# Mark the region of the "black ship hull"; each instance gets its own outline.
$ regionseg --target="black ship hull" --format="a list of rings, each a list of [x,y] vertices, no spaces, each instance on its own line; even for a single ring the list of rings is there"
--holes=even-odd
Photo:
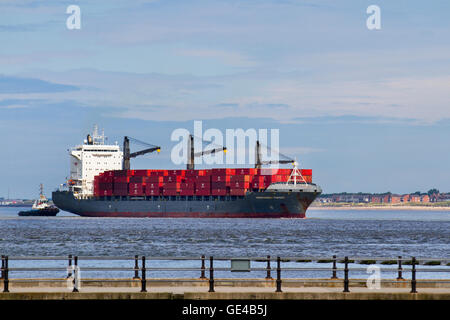
[[[186,196],[122,197],[103,197],[83,199],[76,199],[70,191],[57,191],[52,194],[52,199],[55,205],[62,210],[82,216],[99,217],[142,217],[195,218],[305,218],[306,210],[321,192],[250,192],[245,196],[194,196],[190,197]]]
[[[48,208],[44,209],[38,209],[25,211],[21,211],[17,214],[20,216],[56,216],[57,214],[60,210],[57,208]]]

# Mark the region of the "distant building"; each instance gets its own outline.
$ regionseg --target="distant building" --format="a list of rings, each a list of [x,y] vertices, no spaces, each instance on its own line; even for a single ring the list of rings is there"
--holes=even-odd
[[[403,195],[387,193],[383,194],[355,193],[341,193],[337,194],[323,194],[319,197],[317,201],[323,203],[385,203],[396,204],[413,202],[414,203],[422,203],[437,202],[450,201],[450,193],[430,194],[432,195],[415,193],[413,194],[403,194]]]
[[[395,203],[401,203],[402,201],[402,197],[401,195],[393,194],[390,197],[389,202],[394,204]]]

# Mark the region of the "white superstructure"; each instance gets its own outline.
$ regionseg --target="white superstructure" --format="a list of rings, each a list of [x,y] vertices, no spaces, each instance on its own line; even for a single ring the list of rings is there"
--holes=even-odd
[[[118,145],[109,145],[105,144],[105,137],[103,132],[100,136],[96,125],[92,136],[89,134],[83,144],[75,147],[69,151],[70,157],[70,176],[68,180],[69,190],[73,192],[76,197],[83,198],[92,196],[94,191],[94,177],[105,171],[112,170],[122,170],[123,154]]]

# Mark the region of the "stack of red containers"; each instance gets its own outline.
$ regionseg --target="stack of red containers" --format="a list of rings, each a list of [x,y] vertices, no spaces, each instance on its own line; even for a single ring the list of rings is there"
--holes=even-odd
[[[223,196],[227,195],[240,196],[244,195],[249,191],[258,191],[266,189],[271,184],[277,182],[287,182],[292,171],[291,169],[264,169],[244,168],[232,169],[226,168],[218,169],[200,170],[125,170],[107,171],[94,178],[94,195],[97,196],[157,196],[161,195],[172,196],[178,195],[187,196],[199,195],[200,196]],[[302,169],[301,174],[306,182],[312,183],[312,169]],[[300,177],[297,181],[301,182]]]

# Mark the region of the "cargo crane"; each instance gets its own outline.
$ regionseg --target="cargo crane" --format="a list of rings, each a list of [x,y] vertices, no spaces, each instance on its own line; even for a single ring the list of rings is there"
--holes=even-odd
[[[188,146],[187,168],[189,170],[194,170],[195,168],[195,157],[204,156],[204,155],[213,154],[223,151],[224,153],[228,152],[226,147],[221,147],[195,153],[194,150],[194,137],[193,135],[189,135]]]
[[[159,153],[161,148],[162,147],[143,142],[133,138],[126,136],[124,137],[123,148],[123,170],[130,170],[130,159],[142,155],[156,151]],[[146,149],[139,151],[131,153],[130,150],[130,141],[144,146],[147,147]]]
[[[279,164],[291,164],[296,165],[296,161],[280,153],[277,154],[281,155],[284,159],[276,160],[263,161],[262,159],[261,150],[261,145],[258,139],[256,142],[256,147],[255,158],[256,156],[255,163],[255,168],[260,169],[261,169],[262,165]],[[267,149],[271,149],[268,146]]]

